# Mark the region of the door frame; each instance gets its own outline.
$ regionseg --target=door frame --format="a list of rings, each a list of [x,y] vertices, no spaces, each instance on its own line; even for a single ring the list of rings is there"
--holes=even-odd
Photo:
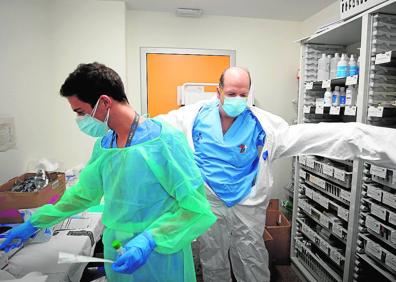
[[[235,66],[236,62],[236,50],[206,49],[180,48],[166,48],[144,47],[140,47],[140,61],[141,83],[141,98],[141,114],[147,114],[148,110],[148,104],[147,97],[148,99],[147,86],[147,54],[165,54],[188,55],[210,55],[217,56],[215,55],[224,56],[230,56],[230,66]]]

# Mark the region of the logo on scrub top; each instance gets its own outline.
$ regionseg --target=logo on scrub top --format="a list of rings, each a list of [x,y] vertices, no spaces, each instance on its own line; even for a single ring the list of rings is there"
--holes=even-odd
[[[248,147],[244,144],[240,144],[242,145],[239,145],[240,151],[241,154],[245,153]]]
[[[202,134],[200,131],[196,136],[195,138],[196,142],[200,142],[202,139]]]

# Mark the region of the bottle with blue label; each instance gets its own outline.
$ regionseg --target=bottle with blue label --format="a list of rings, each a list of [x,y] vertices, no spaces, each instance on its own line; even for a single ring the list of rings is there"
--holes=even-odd
[[[337,65],[337,78],[343,78],[348,76],[348,65],[345,56],[345,54],[342,54],[341,58]]]
[[[337,65],[340,60],[340,58],[339,53],[335,53],[335,55],[330,61],[330,79],[334,79],[337,78]]]
[[[333,91],[332,98],[332,106],[339,106],[340,104],[340,88],[339,86],[335,86],[335,90]]]
[[[356,61],[353,55],[352,54],[349,62],[349,76],[351,76],[358,75],[359,71],[358,70],[358,66]]]
[[[345,87],[341,87],[340,90],[340,106],[343,107],[346,105],[346,96]]]

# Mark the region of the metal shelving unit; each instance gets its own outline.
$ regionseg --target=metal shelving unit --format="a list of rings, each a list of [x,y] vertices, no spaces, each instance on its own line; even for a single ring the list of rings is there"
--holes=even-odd
[[[360,160],[350,161],[338,161],[315,156],[300,156],[296,162],[291,251],[291,260],[309,281],[373,281],[396,281],[396,168],[383,168]],[[385,2],[326,31],[316,34],[301,42],[300,63],[301,77],[299,90],[298,123],[335,122],[358,122],[396,128],[396,17],[388,14],[396,14],[396,0]],[[316,71],[315,63],[321,54],[350,53],[350,48],[360,45],[360,72],[358,78],[347,78],[328,81],[316,81]],[[342,86],[347,84],[356,83],[358,94],[356,105],[338,108],[330,107],[326,108],[317,103],[317,98],[322,98],[326,87]]]

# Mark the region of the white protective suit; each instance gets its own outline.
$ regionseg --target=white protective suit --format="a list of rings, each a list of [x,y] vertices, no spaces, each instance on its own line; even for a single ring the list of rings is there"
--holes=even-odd
[[[290,125],[280,117],[255,107],[249,107],[260,123],[266,135],[265,143],[260,158],[256,182],[250,194],[238,204],[230,208],[226,207],[211,190],[207,189],[208,200],[211,204],[213,212],[218,216],[218,220],[212,228],[200,238],[201,250],[200,254],[205,282],[212,281],[230,281],[228,251],[231,259],[233,271],[238,281],[269,281],[268,256],[262,237],[265,221],[265,216],[269,192],[273,184],[272,164],[276,159],[300,155],[317,155],[329,158],[342,160],[359,158],[383,165],[393,167],[396,163],[396,130],[357,123],[327,123]],[[166,115],[158,116],[185,133],[190,147],[194,150],[192,135],[193,124],[201,107],[207,103],[213,103],[213,100],[203,101],[170,112]],[[268,152],[268,158],[262,155]]]

